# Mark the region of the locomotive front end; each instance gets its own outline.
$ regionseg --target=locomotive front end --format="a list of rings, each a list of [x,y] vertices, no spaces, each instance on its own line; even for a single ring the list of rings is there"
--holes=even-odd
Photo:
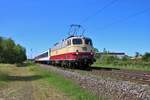
[[[90,66],[95,61],[94,58],[94,54],[92,40],[90,38],[82,37],[74,37],[72,40],[72,49],[76,52],[74,53],[75,57],[75,63],[79,66]]]

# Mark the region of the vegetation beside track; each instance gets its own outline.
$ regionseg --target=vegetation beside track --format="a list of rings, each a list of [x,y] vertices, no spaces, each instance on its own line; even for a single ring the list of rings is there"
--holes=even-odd
[[[74,100],[97,100],[98,98],[89,92],[83,89],[78,85],[72,81],[67,79],[60,75],[55,73],[55,72],[50,71],[46,71],[45,69],[38,68],[40,67],[32,66],[30,70],[35,71],[33,72],[39,73],[43,76],[47,76],[47,79],[49,83],[59,90],[65,93],[66,95],[67,96],[68,96]]]
[[[17,65],[4,64],[0,64],[0,93],[3,91],[7,90],[10,87],[14,89],[15,93],[12,94],[15,95],[17,97],[16,95],[21,95],[25,94],[29,99],[30,95],[34,95],[34,99],[32,100],[38,100],[42,99],[43,100],[47,100],[52,95],[56,96],[60,94],[62,95],[62,96],[61,100],[71,99],[72,100],[97,100],[97,97],[89,92],[88,92],[72,81],[67,79],[60,75],[54,72],[43,69],[39,67],[37,66],[39,65],[29,64],[23,65],[23,67],[21,67],[21,65],[18,67],[15,66]],[[32,91],[33,93],[27,95],[25,92],[29,92]],[[10,95],[6,93],[5,93],[3,94]],[[24,90],[25,88],[29,88],[25,90]],[[50,90],[47,88],[50,87]],[[56,98],[52,98],[55,99],[57,99]],[[1,94],[0,97],[1,99]],[[20,88],[21,90],[19,90]],[[53,89],[54,91],[52,91]],[[16,92],[17,90],[17,94]],[[20,92],[18,91],[22,91]],[[24,92],[22,92],[23,90]],[[52,93],[54,92],[54,94]],[[23,93],[21,94],[19,93]],[[58,94],[57,93],[58,91]]]
[[[7,85],[8,81],[8,77],[9,75],[8,72],[9,74],[8,69],[9,71],[8,67],[8,66],[11,67],[14,65],[4,64],[0,64],[0,86],[2,86]]]
[[[134,58],[133,60],[132,58],[128,56],[124,56],[123,58],[118,58],[117,56],[115,57],[116,56],[111,56],[107,54],[107,51],[106,54],[105,53],[102,57],[101,55],[96,55],[96,62],[91,66],[97,67],[112,68],[117,68],[121,69],[134,70],[149,71],[150,71],[150,53],[146,53],[143,55],[139,55],[137,52]]]
[[[121,65],[117,64],[119,65],[113,64],[107,64],[99,63],[98,61],[96,62],[91,66],[93,67],[106,68],[119,69],[132,70],[145,71],[150,71],[150,66],[146,66],[134,65],[131,64],[127,65]]]
[[[6,79],[7,75],[7,74],[0,72],[0,86],[1,86],[7,83],[7,77]]]

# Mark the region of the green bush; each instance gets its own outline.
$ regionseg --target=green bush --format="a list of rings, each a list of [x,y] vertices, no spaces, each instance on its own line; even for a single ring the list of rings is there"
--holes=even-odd
[[[150,61],[150,53],[146,52],[142,57],[142,60],[145,61]]]
[[[131,69],[147,70],[150,70],[150,62],[149,53],[146,53],[140,58],[131,59],[130,57],[126,56],[125,56],[122,58],[118,58],[114,56],[106,55],[108,54],[99,57],[99,59],[98,57],[94,65],[95,66],[104,66],[108,67],[107,66],[120,68]]]
[[[27,59],[26,55],[26,51],[25,48],[18,44],[14,44],[16,43],[10,38],[7,39],[5,38],[0,37],[0,63],[21,63]]]

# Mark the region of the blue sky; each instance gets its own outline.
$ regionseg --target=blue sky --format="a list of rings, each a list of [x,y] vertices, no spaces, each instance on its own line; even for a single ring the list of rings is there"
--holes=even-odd
[[[132,17],[126,20],[120,21],[120,20],[124,19],[129,16],[139,12],[145,9],[150,8],[150,0],[117,0],[114,4],[109,6],[99,13],[91,17],[87,22],[81,23],[86,18],[92,15],[113,0],[0,0],[0,36],[6,37],[10,37],[20,44],[26,47],[27,51],[28,57],[31,57],[31,49],[33,50],[32,53],[33,56],[39,53],[44,51],[53,46],[53,44],[59,41],[67,36],[68,29],[70,24],[81,24],[86,30],[85,35],[92,38],[95,47],[101,51],[105,48],[110,51],[117,52],[124,52],[130,55],[134,55],[136,51],[142,53],[146,52],[150,52],[150,46],[148,45],[150,42],[150,9],[142,13]]]

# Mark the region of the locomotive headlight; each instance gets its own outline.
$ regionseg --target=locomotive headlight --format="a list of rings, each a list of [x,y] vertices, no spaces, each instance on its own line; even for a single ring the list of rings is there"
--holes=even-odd
[[[77,55],[80,53],[76,52],[76,56]]]
[[[94,55],[93,51],[92,53],[91,51],[91,55]]]
[[[94,55],[94,53],[91,49],[91,55]]]
[[[76,55],[80,54],[79,53],[79,50],[76,50]]]

